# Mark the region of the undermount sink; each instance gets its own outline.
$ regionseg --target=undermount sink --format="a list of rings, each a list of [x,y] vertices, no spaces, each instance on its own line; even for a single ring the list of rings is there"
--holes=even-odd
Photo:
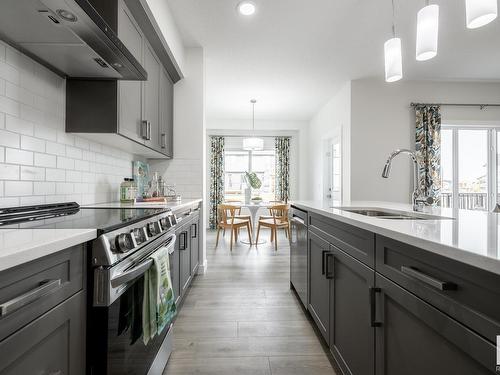
[[[424,214],[402,211],[392,210],[388,210],[377,208],[352,208],[336,207],[332,207],[340,210],[349,212],[361,215],[383,219],[398,220],[435,220],[452,219],[452,218],[440,216]]]

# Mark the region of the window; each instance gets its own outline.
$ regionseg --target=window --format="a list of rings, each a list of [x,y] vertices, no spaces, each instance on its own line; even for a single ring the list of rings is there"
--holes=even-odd
[[[225,152],[225,180],[224,191],[225,200],[237,200],[244,201],[244,190],[246,186],[244,180],[245,172],[255,172],[262,182],[261,188],[253,191],[254,196],[258,195],[265,201],[270,201],[275,199],[275,150],[254,151],[234,150],[229,150]]]
[[[441,178],[442,185],[441,206],[446,207],[457,207],[462,209],[479,210],[490,210],[498,201],[499,186],[494,181],[498,181],[499,173],[497,166],[500,158],[496,151],[497,141],[500,141],[500,129],[492,128],[483,128],[476,126],[463,127],[443,125],[441,133]]]

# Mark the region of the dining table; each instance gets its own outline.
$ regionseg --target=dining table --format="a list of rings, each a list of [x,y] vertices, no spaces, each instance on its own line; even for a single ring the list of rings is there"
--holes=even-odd
[[[260,201],[251,202],[247,203],[242,202],[237,204],[238,207],[245,208],[249,210],[251,218],[252,228],[252,243],[257,245],[266,243],[267,241],[263,239],[259,239],[258,244],[256,239],[257,221],[258,223],[257,214],[260,208],[268,208],[272,205],[270,202]],[[242,238],[241,237],[240,242],[247,244],[251,242]]]

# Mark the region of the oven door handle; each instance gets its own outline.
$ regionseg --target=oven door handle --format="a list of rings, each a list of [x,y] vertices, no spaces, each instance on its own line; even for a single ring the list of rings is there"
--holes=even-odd
[[[134,267],[110,279],[111,287],[116,288],[133,280],[142,275],[151,268],[154,262],[152,258],[148,258]],[[172,248],[173,250],[175,245],[176,239],[176,235],[174,234],[164,242],[170,241],[166,248],[166,250],[169,255],[172,254]],[[160,248],[164,246],[158,247]]]

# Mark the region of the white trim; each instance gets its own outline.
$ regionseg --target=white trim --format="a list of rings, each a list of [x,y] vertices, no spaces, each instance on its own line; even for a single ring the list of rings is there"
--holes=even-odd
[[[442,127],[455,128],[453,127],[466,128],[482,129],[495,128],[500,128],[500,121],[480,121],[460,120],[446,120],[442,122]]]

